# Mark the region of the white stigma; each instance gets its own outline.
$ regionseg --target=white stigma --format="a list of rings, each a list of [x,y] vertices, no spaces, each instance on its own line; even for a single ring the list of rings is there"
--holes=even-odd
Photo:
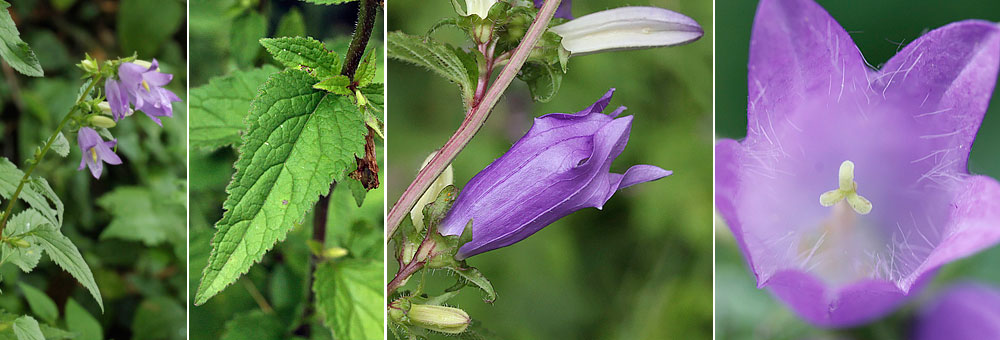
[[[841,165],[839,171],[839,188],[825,192],[820,197],[820,203],[825,207],[833,206],[845,199],[852,209],[859,214],[864,215],[869,214],[873,206],[869,200],[857,193],[858,186],[854,179],[854,163],[846,159]]]

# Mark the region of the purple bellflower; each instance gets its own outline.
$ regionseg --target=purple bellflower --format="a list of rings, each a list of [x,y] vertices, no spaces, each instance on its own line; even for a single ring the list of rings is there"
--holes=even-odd
[[[170,102],[181,101],[174,93],[164,88],[172,79],[172,74],[158,72],[158,63],[155,59],[148,65],[143,65],[138,62],[128,63],[122,63],[119,67],[119,81],[109,80],[106,84],[106,91],[113,115],[117,120],[127,115],[127,105],[121,105],[125,94],[128,101],[137,110],[141,111],[158,124],[162,126],[159,117],[172,117],[172,106]]]
[[[575,114],[553,113],[536,118],[531,129],[504,154],[472,178],[458,196],[450,212],[438,227],[442,235],[460,235],[468,223],[472,221],[472,240],[461,247],[455,257],[460,260],[487,251],[511,245],[529,236],[570,213],[588,207],[601,208],[617,190],[670,175],[671,172],[649,165],[634,165],[623,174],[610,173],[611,162],[623,151],[627,143],[632,122],[632,116],[616,118],[626,107],[620,107],[610,114],[602,114],[615,90],[611,89],[593,105]]]
[[[744,141],[722,140],[716,145],[716,206],[731,230],[760,288],[766,287],[804,319],[819,326],[836,327],[859,324],[884,315],[914,293],[942,265],[996,244],[1000,238],[1000,184],[990,177],[970,175],[966,169],[969,152],[995,86],[1000,58],[1000,25],[973,20],[954,23],[929,32],[900,51],[879,70],[870,68],[849,35],[824,9],[811,0],[762,0],[757,10],[751,37],[748,82],[748,132]]]
[[[918,340],[963,340],[1000,339],[1000,292],[991,287],[973,283],[962,283],[949,288],[921,311],[914,330],[913,339]]]
[[[132,114],[132,111],[129,105],[128,99],[129,97],[123,86],[119,82],[109,78],[105,83],[105,93],[107,98],[107,102],[112,114],[112,116],[116,122]]]
[[[571,12],[572,6],[572,0],[562,0],[556,10],[554,14],[554,18],[561,18],[565,19],[570,20],[574,19]],[[545,0],[534,0],[534,6],[539,9],[544,4]]]
[[[101,175],[103,167],[103,163],[117,165],[122,163],[121,159],[114,153],[112,149],[116,144],[116,140],[108,141],[103,141],[98,132],[91,128],[87,127],[82,127],[78,132],[78,144],[82,154],[82,158],[78,170],[82,170],[87,166],[95,179],[99,179]]]

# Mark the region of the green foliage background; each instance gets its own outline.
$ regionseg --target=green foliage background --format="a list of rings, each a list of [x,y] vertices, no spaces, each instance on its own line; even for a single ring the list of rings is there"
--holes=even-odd
[[[817,329],[799,319],[765,290],[758,290],[731,234],[722,219],[717,219],[717,262],[716,331],[719,339],[905,339],[910,329],[914,310],[954,281],[973,280],[1000,287],[1000,272],[995,265],[1000,262],[1000,247],[994,247],[977,255],[946,265],[929,287],[897,312],[880,321],[854,329],[831,331]],[[876,65],[884,64],[901,48],[899,44],[912,42],[924,32],[959,20],[978,19],[1000,22],[1000,2],[961,0],[944,2],[928,0],[854,1],[820,0],[820,4],[850,33],[869,63]],[[742,138],[746,135],[747,61],[749,41],[756,1],[718,0],[716,16],[718,21],[716,129],[718,138]],[[1000,178],[1000,90],[997,90],[976,139],[969,164],[970,172]]]
[[[211,78],[267,64],[278,65],[257,41],[262,37],[309,36],[320,40],[342,57],[347,50],[357,14],[357,3],[325,6],[290,0],[200,0],[191,2],[192,89],[205,85]],[[331,333],[315,315],[307,320],[302,320],[303,310],[313,302],[307,300],[310,249],[306,246],[313,229],[313,217],[311,213],[244,276],[203,305],[190,307],[191,339],[286,339],[293,335],[297,339],[331,339]],[[191,269],[189,283],[193,299],[211,250],[210,241],[215,231],[214,225],[222,216],[222,203],[226,197],[225,187],[232,178],[237,154],[235,148],[203,149],[193,143],[191,159],[190,223]],[[355,245],[360,241],[351,239],[352,231],[378,229],[367,234],[382,239],[383,191],[381,187],[369,192],[362,207],[358,208],[347,184],[339,184],[331,195],[327,225],[327,247]],[[381,22],[377,22],[369,46],[377,47],[382,61]],[[378,249],[372,248],[373,253],[382,254],[381,241],[370,240]],[[382,157],[383,149],[376,138],[378,157]],[[375,77],[380,82],[384,78],[380,69]],[[283,68],[270,68],[274,73]]]
[[[76,171],[81,156],[74,135],[68,132],[73,152],[65,159],[50,152],[33,173],[47,179],[67,207],[62,231],[80,250],[94,274],[107,310],[102,314],[93,299],[72,277],[46,259],[32,273],[24,274],[9,264],[0,267],[0,308],[10,313],[34,315],[41,323],[50,318],[55,326],[77,333],[77,339],[185,339],[186,224],[185,219],[186,135],[185,101],[174,104],[174,117],[164,119],[162,129],[140,112],[111,129],[118,139],[118,153],[125,163],[117,166],[105,166],[101,179],[96,180],[86,171]],[[74,66],[88,53],[100,60],[137,54],[141,59],[159,59],[161,71],[175,75],[168,88],[186,101],[186,69],[185,2],[173,0],[159,1],[131,0],[114,1],[40,0],[11,0],[11,13],[24,40],[35,50],[46,77],[33,79],[11,71],[0,74],[0,154],[21,166],[54,130],[76,99],[83,73]],[[29,308],[25,296],[40,304]],[[47,295],[55,305],[42,302]]]
[[[515,245],[472,257],[468,264],[479,268],[492,281],[500,297],[492,306],[483,303],[479,292],[468,288],[449,303],[467,311],[483,327],[505,339],[701,339],[711,337],[712,297],[711,199],[712,9],[710,1],[673,0],[629,2],[604,0],[573,2],[575,16],[615,7],[649,5],[675,10],[696,19],[708,32],[700,41],[684,46],[652,50],[606,53],[572,58],[560,91],[550,103],[532,103],[525,83],[515,80],[481,131],[455,161],[455,184],[460,188],[483,167],[503,153],[528,130],[534,117],[553,112],[576,112],[593,103],[611,87],[618,88],[610,107],[629,106],[624,114],[635,115],[629,145],[611,168],[620,173],[632,164],[652,164],[675,171],[671,177],[618,192],[601,211],[591,209],[576,212]],[[425,157],[443,144],[462,121],[464,113],[458,88],[426,70],[390,59],[388,84],[389,164],[387,181],[389,203],[395,202],[412,179]],[[434,22],[455,14],[449,1],[388,1],[389,30],[422,35]],[[455,43],[461,42],[461,33],[446,27],[434,36]],[[439,292],[453,281],[441,272],[427,276],[440,285],[428,291]],[[388,275],[395,274],[395,260],[389,260]]]

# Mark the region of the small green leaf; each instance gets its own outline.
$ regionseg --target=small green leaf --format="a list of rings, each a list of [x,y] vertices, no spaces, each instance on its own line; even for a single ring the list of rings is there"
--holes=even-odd
[[[387,50],[389,57],[429,69],[437,74],[458,85],[466,103],[471,100],[476,84],[470,74],[478,74],[478,68],[469,70],[461,58],[456,54],[456,50],[445,44],[430,38],[405,34],[401,32],[390,32],[388,36]]]
[[[279,62],[287,67],[298,69],[302,67],[308,68],[308,72],[318,78],[325,79],[339,74],[341,66],[341,61],[338,55],[334,52],[327,50],[323,43],[308,37],[286,37],[282,38],[268,38],[260,40],[260,44]]]
[[[371,84],[374,80],[379,66],[377,58],[378,53],[376,49],[372,48],[365,56],[359,65],[354,75],[354,79],[358,84],[359,87]]]
[[[65,317],[68,330],[77,334],[77,340],[103,340],[103,333],[101,325],[91,314],[72,298],[68,298],[65,308]]]
[[[44,76],[43,70],[34,53],[28,45],[28,44],[21,40],[19,33],[12,18],[9,13],[8,9],[10,5],[7,1],[0,0],[0,56],[13,68],[24,75],[36,77],[40,77]]]
[[[353,196],[358,207],[361,207],[364,201],[368,191],[363,186],[360,181],[352,179],[346,180],[346,184],[349,188]]]
[[[320,195],[328,194],[332,181],[342,181],[355,166],[355,158],[363,155],[367,129],[357,108],[348,98],[313,89],[316,79],[305,72],[293,68],[271,76],[251,105],[248,132],[244,137],[232,182],[227,187],[228,196],[223,205],[223,218],[216,223],[217,231],[212,241],[212,251],[196,295],[195,304],[202,304],[241,276],[296,225],[316,203]]]
[[[245,339],[274,340],[284,339],[285,328],[279,320],[275,316],[267,314],[259,310],[255,310],[250,312],[239,314],[225,323],[225,330],[222,336],[222,340],[241,340]]]
[[[21,282],[19,285],[26,299],[33,314],[39,317],[44,321],[48,323],[55,323],[59,316],[59,313],[56,305],[53,300],[40,290],[28,284]]]
[[[21,316],[14,321],[13,326],[13,330],[18,340],[45,340],[38,323],[35,319],[29,316]]]
[[[260,68],[244,71],[236,71],[226,76],[213,78],[205,85],[190,90],[190,145],[208,150],[240,142],[240,133],[246,130],[246,125],[244,121],[249,111],[250,103],[257,94],[257,90],[266,80],[271,75],[279,70],[275,67],[267,64]]]
[[[302,1],[315,4],[322,5],[334,5],[341,4],[354,1],[358,1],[356,0],[302,0]]]
[[[316,306],[325,325],[330,327],[336,339],[383,339],[383,316],[384,310],[382,285],[383,267],[381,261],[357,259],[349,259],[338,262],[326,262],[319,265],[316,270],[312,289],[316,295]]]
[[[60,231],[49,225],[44,225],[37,228],[33,231],[33,239],[36,240],[54,262],[69,273],[87,289],[97,302],[103,312],[103,301],[91,271],[76,247],[66,236],[62,235]]]
[[[111,223],[101,232],[100,239],[116,238],[131,241],[140,241],[151,247],[170,240],[184,239],[186,230],[185,207],[172,201],[164,200],[147,187],[139,186],[119,186],[112,191],[102,196],[97,200],[97,204],[110,213],[112,217]]]
[[[449,271],[458,275],[459,279],[462,284],[452,288],[459,288],[465,284],[471,284],[479,288],[484,293],[484,302],[491,303],[496,300],[497,295],[490,281],[477,269],[473,267],[459,266],[452,266],[450,267],[446,267]],[[455,289],[449,289],[446,291],[452,291]]]
[[[55,194],[44,178],[32,177],[22,190],[18,198],[28,203],[30,207],[35,209],[39,212],[51,223],[56,226],[61,226],[63,211],[63,204]],[[0,196],[9,199],[19,184],[21,179],[25,175],[15,165],[5,158],[0,161]]]
[[[561,86],[563,72],[552,65],[532,62],[525,65],[518,76],[518,78],[526,82],[531,93],[533,99],[538,102],[547,102],[555,96]]]
[[[326,79],[314,85],[313,88],[345,96],[352,96],[353,94],[349,87],[351,83],[348,77],[343,75],[337,75]]]
[[[279,22],[278,27],[274,36],[277,37],[287,37],[306,36],[306,29],[303,17],[300,10],[296,7],[292,7],[281,19]]]
[[[238,66],[243,67],[247,67],[252,66],[260,51],[260,47],[256,42],[266,36],[267,23],[265,18],[255,11],[249,10],[234,19],[230,33],[230,53]]]
[[[2,255],[7,261],[16,265],[24,272],[29,272],[35,268],[39,262],[43,249],[35,242],[33,237],[25,237],[24,235],[42,225],[50,225],[51,222],[47,221],[36,209],[28,209],[16,214],[8,220],[8,225],[3,229],[3,237],[20,237],[24,240],[29,242],[30,246],[25,248],[13,246],[6,242],[1,243]]]
[[[70,149],[70,145],[68,141],[61,131],[56,135],[56,138],[50,148],[59,155],[63,157],[69,156]]]
[[[42,333],[45,339],[50,340],[74,339],[78,336],[76,334],[68,331],[45,324],[41,324],[40,327]]]
[[[358,88],[365,97],[366,97],[370,104],[376,108],[380,114],[384,109],[384,84],[380,83],[373,83],[367,86]],[[381,121],[381,114],[375,116]]]

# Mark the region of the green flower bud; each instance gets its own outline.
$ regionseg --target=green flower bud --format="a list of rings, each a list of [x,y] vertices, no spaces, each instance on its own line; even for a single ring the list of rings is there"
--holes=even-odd
[[[19,238],[11,238],[6,241],[17,248],[26,248],[31,246],[31,244],[23,239]]]
[[[459,334],[465,331],[471,322],[469,315],[464,311],[457,308],[443,306],[412,304],[406,315],[409,319],[410,324],[430,330],[450,334]]]
[[[106,128],[112,128],[116,126],[116,124],[114,120],[110,118],[104,116],[98,115],[94,115],[89,118],[90,125],[97,127]]]
[[[419,232],[424,229],[424,219],[423,210],[426,205],[434,202],[441,190],[448,186],[453,184],[454,180],[453,175],[453,167],[449,164],[438,178],[434,180],[422,196],[418,200],[413,209],[411,209],[410,214],[413,224]],[[434,151],[424,160],[420,168],[423,169],[438,152]]]

